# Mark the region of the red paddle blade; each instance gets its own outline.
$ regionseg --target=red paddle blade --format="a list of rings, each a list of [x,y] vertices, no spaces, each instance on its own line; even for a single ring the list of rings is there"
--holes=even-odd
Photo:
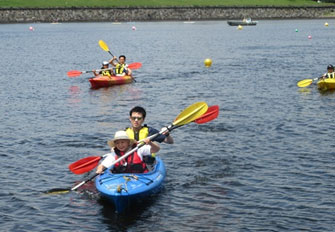
[[[68,77],[71,77],[69,78],[74,77],[81,75],[82,73],[82,72],[77,70],[73,70],[68,72],[67,73]]]
[[[136,63],[132,63],[128,65],[128,68],[133,69],[138,69],[142,67],[142,63],[138,62],[134,62]]]
[[[93,169],[97,166],[102,157],[98,156],[94,156],[90,157],[87,157],[79,160],[69,165],[69,170],[75,174],[82,174],[92,170]]]
[[[206,113],[201,116],[202,117],[197,118],[194,122],[198,124],[201,124],[206,123],[213,120],[218,117],[219,113],[219,106],[217,105],[212,105],[214,106],[210,106],[206,112]]]

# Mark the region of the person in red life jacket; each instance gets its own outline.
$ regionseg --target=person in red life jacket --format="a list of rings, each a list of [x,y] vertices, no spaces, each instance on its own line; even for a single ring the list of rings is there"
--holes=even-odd
[[[143,159],[144,156],[149,156],[153,153],[157,153],[160,149],[159,145],[153,142],[148,139],[143,140],[146,144],[130,155],[114,165],[112,169],[112,173],[144,173],[149,171]],[[105,168],[109,168],[115,160],[122,156],[135,147],[136,142],[134,139],[130,139],[125,131],[116,131],[115,135],[113,140],[108,141],[108,144],[111,148],[111,153],[107,154],[107,156],[101,163],[97,168],[96,173],[101,174]]]

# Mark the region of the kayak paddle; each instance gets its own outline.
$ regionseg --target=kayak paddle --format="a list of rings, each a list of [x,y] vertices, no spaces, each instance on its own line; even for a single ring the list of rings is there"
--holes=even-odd
[[[104,156],[94,156],[83,158],[69,165],[69,170],[75,174],[79,175],[87,172],[90,171],[96,167],[101,159],[105,157],[107,155],[102,155]]]
[[[67,72],[68,77],[71,77],[69,78],[80,76],[81,74],[93,72],[94,71],[82,71],[76,70],[72,70]],[[107,69],[101,69],[95,70],[98,72],[107,70],[111,70],[113,68],[109,68]]]
[[[129,63],[128,68],[135,70],[138,69],[142,67],[142,63],[139,62],[135,62],[130,64]]]
[[[100,41],[98,42],[100,47],[105,51],[107,51],[113,58],[114,56],[109,49],[108,45],[102,40],[98,40]]]
[[[166,127],[166,129],[160,132],[148,137],[151,141],[152,140],[161,134],[162,134],[168,131],[172,131],[172,130],[181,126],[189,123],[199,118],[204,114],[207,112],[208,108],[207,104],[204,102],[198,102],[193,104],[185,109],[178,115],[176,120],[173,123]],[[98,175],[100,174],[97,173],[88,179],[83,181],[75,186],[71,188],[64,189],[60,188],[52,189],[51,190],[44,192],[49,194],[62,193],[68,193],[66,192],[74,191],[83,185],[92,180]],[[111,166],[119,162],[134,152],[145,144],[146,143],[139,143],[137,146],[127,153],[116,160],[111,164]],[[94,163],[95,161],[91,162]]]
[[[92,170],[98,165],[100,160],[106,156],[107,155],[102,155],[104,156],[94,156],[83,158],[69,165],[69,170],[75,174],[79,175],[88,172]],[[205,114],[193,121],[194,122],[198,124],[203,124],[213,120],[218,116],[219,112],[219,108],[218,104],[213,106],[209,107]],[[138,141],[143,143],[143,140]]]
[[[72,78],[75,77],[80,76],[81,74],[93,72],[94,71],[82,71],[76,70],[72,70],[67,72],[68,77]],[[141,68],[142,64],[143,63],[137,62],[133,63],[132,63],[128,65],[129,68],[135,70]],[[112,68],[107,68],[109,69],[102,69],[94,70],[97,72],[108,70],[112,70]]]
[[[313,82],[314,81],[315,81],[321,78],[320,76],[319,78],[309,79],[305,79],[298,82],[297,81],[297,86],[300,87],[306,87],[312,84]]]

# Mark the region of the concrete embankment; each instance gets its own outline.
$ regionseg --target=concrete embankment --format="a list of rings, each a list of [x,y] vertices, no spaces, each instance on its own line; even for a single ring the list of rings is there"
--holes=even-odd
[[[335,6],[333,7],[175,7],[153,8],[146,7],[136,8],[47,8],[0,8],[0,23],[17,23],[40,22],[94,22],[137,21],[193,20],[218,20],[241,19],[244,17],[250,17],[254,19],[302,19],[331,18],[335,18]]]

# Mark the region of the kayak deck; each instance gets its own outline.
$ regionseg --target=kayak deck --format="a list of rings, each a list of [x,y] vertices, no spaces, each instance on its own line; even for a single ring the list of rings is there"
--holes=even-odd
[[[121,173],[115,174],[110,171],[110,169],[107,170],[102,174],[97,177],[95,182],[97,190],[99,191],[101,196],[114,204],[115,208],[118,213],[121,213],[126,210],[129,206],[135,202],[158,192],[159,192],[163,184],[166,174],[165,166],[162,160],[157,156],[155,163],[152,170],[147,173]]]
[[[326,78],[328,79],[323,79],[317,82],[318,88],[318,89],[322,91],[331,90],[335,90],[335,79],[331,78]]]
[[[124,75],[126,76],[105,76],[99,75],[99,76],[92,78],[89,79],[90,85],[91,83],[91,88],[95,89],[105,87],[109,87],[109,86],[126,84],[131,83],[133,80],[132,76]]]

